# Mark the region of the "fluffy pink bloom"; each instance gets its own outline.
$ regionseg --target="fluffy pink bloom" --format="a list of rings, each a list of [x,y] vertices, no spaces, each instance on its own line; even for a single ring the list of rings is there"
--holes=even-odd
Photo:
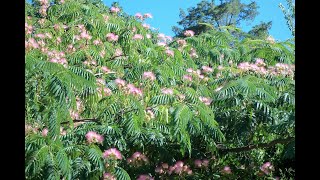
[[[231,174],[232,172],[231,173],[231,168],[229,166],[225,166],[222,171],[222,173],[227,174]]]
[[[111,158],[118,159],[122,159],[122,156],[120,151],[119,151],[115,148],[111,148],[107,150],[105,150],[105,152],[103,154],[103,158]]]
[[[148,175],[142,174],[144,175],[138,175],[140,176],[136,179],[139,180],[154,180],[154,178]]]
[[[142,96],[142,90],[138,88],[137,88],[132,84],[128,84],[127,87],[129,90],[129,92],[130,94]]]
[[[98,39],[96,40],[94,40],[93,43],[95,45],[99,45],[103,43]]]
[[[106,36],[107,40],[110,42],[114,42],[118,40],[119,36],[114,34],[115,33],[108,33]]]
[[[143,75],[143,79],[151,79],[149,80],[154,81],[156,78],[154,74],[152,73],[154,72],[144,72]]]
[[[192,76],[190,75],[185,75],[184,74],[183,79],[187,81],[192,81]]]
[[[194,36],[195,32],[194,34],[194,31],[190,30],[186,30],[184,33],[185,36],[190,37]]]
[[[102,143],[104,139],[103,136],[102,136],[97,133],[93,131],[89,131],[85,136],[88,142],[88,143],[92,144],[90,143]]]
[[[158,42],[157,45],[160,46],[165,47],[167,44],[164,42]]]
[[[142,16],[145,18],[153,18],[152,14],[150,13],[146,13]]]
[[[104,66],[102,66],[101,70],[102,68],[102,72],[103,71],[106,73],[112,72],[111,71],[108,67]]]
[[[266,64],[265,64],[263,59],[259,58],[256,58],[255,64],[258,66],[266,66]]]
[[[195,166],[197,167],[201,167],[202,165],[202,161],[198,159],[197,158],[194,162]]]
[[[269,162],[267,162],[265,163],[260,167],[261,171],[262,171],[266,174],[269,174],[271,170],[272,172],[274,169],[271,163]]]
[[[140,13],[136,13],[135,16],[137,19],[143,20],[143,15]]]
[[[192,73],[193,71],[193,69],[192,68],[188,68],[186,71],[189,73]]]
[[[46,128],[45,127],[42,131],[42,136],[45,136],[43,137],[47,136],[48,132],[48,129]]]
[[[92,38],[86,31],[82,31],[84,32],[81,32],[80,37],[84,39],[90,40]]]
[[[140,34],[135,34],[133,37],[134,40],[138,40],[136,39],[141,40],[143,39],[143,36]]]
[[[209,160],[208,159],[204,159],[202,162],[202,164],[204,167],[208,167],[209,163]]]
[[[173,94],[173,90],[168,88],[163,89],[161,90],[163,94],[172,95]]]
[[[174,57],[174,51],[173,51],[169,49],[168,49],[164,52],[170,57]]]
[[[163,40],[167,39],[165,38],[165,34],[161,33],[159,33],[157,37],[158,37],[158,39]]]
[[[56,41],[59,45],[62,41],[60,37],[57,37]]]
[[[126,82],[127,81],[117,78],[115,81],[116,84],[121,87],[125,86]]]
[[[141,25],[146,29],[149,29],[150,27],[150,25],[145,23]]]
[[[166,40],[168,41],[172,41],[172,37],[170,36],[165,36]]]
[[[112,13],[118,13],[120,10],[120,8],[116,7],[111,7],[110,10]]]
[[[146,36],[149,40],[151,37],[151,35],[150,34],[146,34]]]
[[[177,39],[177,43],[180,45],[178,46],[184,46],[188,43],[183,39],[179,39],[178,41]]]
[[[207,97],[203,97],[201,96],[200,95],[199,100],[205,104],[206,105],[210,105],[212,101],[212,99]]]
[[[109,173],[104,173],[103,176],[103,180],[116,180],[116,177],[113,175]]]
[[[46,38],[45,37],[45,35],[43,34],[36,34],[35,37],[42,39]]]
[[[123,53],[122,53],[121,49],[118,49],[118,47],[115,51],[114,56],[119,57],[120,55],[121,57]]]
[[[108,88],[104,87],[106,88],[103,88],[103,91],[106,96],[110,96],[112,93],[112,91]]]
[[[198,56],[195,49],[193,48],[191,48],[189,54],[191,58],[198,58]]]
[[[202,66],[203,72],[209,73],[207,72],[213,72],[213,69],[211,67],[207,66]]]

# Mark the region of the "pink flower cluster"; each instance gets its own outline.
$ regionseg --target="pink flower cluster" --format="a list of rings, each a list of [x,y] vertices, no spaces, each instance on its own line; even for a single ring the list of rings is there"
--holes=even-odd
[[[116,13],[120,12],[120,8],[116,7],[111,7],[110,10],[112,13]]]
[[[104,173],[103,176],[103,180],[116,180],[116,177],[110,173]]]
[[[190,30],[186,30],[184,33],[185,36],[190,37],[194,36],[195,32],[194,34],[194,31]]]
[[[102,66],[101,69],[102,71],[108,74],[108,73],[112,72],[108,67],[104,66]]]
[[[58,63],[64,65],[65,67],[68,63],[65,57],[65,53],[63,52],[59,52],[55,50],[51,51],[48,51],[47,54],[48,55],[50,59],[49,61],[54,63]]]
[[[269,172],[274,170],[274,169],[273,165],[269,162],[267,162],[263,164],[260,168],[260,169],[263,173],[267,174],[271,173]]]
[[[250,71],[259,74],[267,75],[266,74],[274,75],[293,76],[294,74],[295,69],[294,65],[285,64],[281,63],[278,63],[274,66],[269,66],[267,70],[266,67],[266,65],[263,60],[264,59],[257,58],[255,63],[254,64],[246,62],[241,62],[243,63],[238,64],[237,68],[245,72]]]
[[[171,166],[170,167],[167,163],[163,163],[155,168],[155,172],[161,174],[166,174],[171,175],[173,173],[180,175],[191,175],[192,173],[192,171],[188,165],[183,165],[185,164],[181,161],[177,161],[175,165]]]
[[[38,132],[38,128],[32,127],[31,125],[25,124],[25,134],[34,133],[34,134]]]
[[[150,29],[150,25],[145,23],[141,25],[146,29]]]
[[[213,72],[213,69],[211,67],[207,66],[202,66],[202,68],[203,72],[208,73]]]
[[[118,40],[119,36],[113,33],[108,33],[106,36],[107,40],[110,42],[114,42]]]
[[[103,136],[93,131],[89,131],[85,136],[89,144],[94,143],[100,143],[100,144],[102,143],[104,139]]]
[[[38,43],[34,38],[31,38],[26,41],[25,42],[25,46],[26,50],[34,49],[38,49],[40,47]]]
[[[139,180],[153,180],[155,179],[151,176],[146,174],[141,174],[143,175],[138,175],[140,176],[136,179]]]
[[[178,39],[177,42],[179,46],[183,47],[187,45],[187,42],[183,39]]]
[[[42,136],[46,137],[48,133],[48,129],[46,128],[45,127],[42,131]]]
[[[97,91],[100,97],[104,96],[102,95],[109,96],[112,94],[112,90],[106,87],[99,87],[101,88],[97,88]]]
[[[142,90],[136,87],[132,84],[128,84],[127,87],[128,93],[134,95],[142,96]]]
[[[46,13],[48,6],[49,8],[49,1],[47,0],[39,0],[40,6],[39,12],[42,16],[46,16],[47,15],[47,11]]]
[[[154,81],[156,78],[154,74],[152,73],[154,72],[144,72],[142,77],[144,78],[142,79],[151,79],[149,80]]]
[[[173,90],[169,88],[165,88],[161,90],[163,94],[170,95],[174,94],[173,93]]]
[[[168,172],[169,176],[170,175],[174,172],[176,174],[181,175],[179,176],[184,175],[191,175],[193,173],[189,166],[187,165],[183,165],[185,164],[181,161],[177,161],[175,165],[174,166],[170,166]]]
[[[31,34],[33,29],[33,26],[32,25],[28,25],[27,21],[25,24],[25,30],[26,34]]]
[[[151,14],[149,13],[145,13],[143,16],[142,14],[138,12],[138,13],[135,14],[135,16],[137,19],[144,20],[147,18],[153,18]]]
[[[190,75],[184,75],[183,78],[184,80],[192,82],[192,76]]]
[[[198,58],[198,56],[195,49],[193,48],[191,48],[189,52],[190,57],[193,58]]]
[[[210,105],[212,101],[212,99],[208,97],[204,97],[200,96],[199,99],[201,102],[202,102],[206,105]]]
[[[126,81],[119,78],[115,79],[115,81],[116,85],[120,88],[124,87],[126,85]]]
[[[202,160],[198,159],[197,158],[194,162],[195,167],[198,168],[203,168],[204,166],[204,168],[208,167],[209,163],[209,160],[207,159]]]
[[[97,39],[93,41],[93,44],[96,45],[102,45],[102,41],[98,39]]]
[[[122,50],[117,48],[115,51],[114,56],[117,57],[124,55],[123,54]]]
[[[168,55],[170,57],[174,57],[174,51],[169,49],[165,50],[166,55]]]
[[[226,166],[220,171],[224,174],[231,174],[232,172],[231,173],[231,168],[228,166]]]
[[[108,159],[116,159],[114,160],[119,159],[121,160],[122,159],[122,155],[120,151],[115,148],[111,148],[107,150],[105,150],[105,152],[103,154],[103,158]]]
[[[72,110],[69,110],[70,116],[73,120],[75,119],[79,119],[79,113]]]
[[[132,156],[127,159],[127,163],[134,166],[138,167],[142,165],[147,164],[149,161],[147,157],[143,154],[139,152],[135,152]]]
[[[135,34],[132,39],[135,40],[142,40],[143,38],[144,37],[140,34]]]
[[[197,69],[198,70],[193,70],[192,68],[188,68],[186,71],[191,75],[193,75],[199,78],[200,79],[204,79],[205,77],[205,76],[201,74],[201,71]]]

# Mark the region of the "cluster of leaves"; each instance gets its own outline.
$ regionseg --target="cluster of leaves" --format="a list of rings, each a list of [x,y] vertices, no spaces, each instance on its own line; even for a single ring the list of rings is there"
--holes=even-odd
[[[266,40],[240,39],[232,33],[240,30],[232,26],[223,26],[199,35],[169,41],[164,47],[159,45],[159,33],[143,26],[141,20],[122,12],[118,4],[113,4],[114,9],[119,8],[119,12],[113,11],[98,0],[67,0],[57,1],[37,0],[26,4],[26,53],[25,57],[26,71],[25,79],[26,105],[25,171],[27,179],[101,179],[104,173],[109,173],[117,179],[134,179],[143,174],[164,179],[168,177],[155,173],[155,168],[161,163],[167,163],[173,166],[177,161],[182,160],[192,168],[192,174],[171,173],[170,177],[192,179],[235,178],[249,178],[256,177],[260,166],[267,161],[271,161],[276,167],[275,173],[280,174],[279,168],[283,159],[294,159],[294,142],[280,144],[263,149],[255,149],[237,154],[227,153],[230,149],[251,144],[268,143],[279,138],[294,137],[294,75],[270,74],[261,75],[251,72],[244,72],[235,65],[242,62],[255,62],[256,58],[264,59],[266,66],[273,66],[279,63],[294,64],[294,45],[292,41],[276,42]],[[148,156],[148,162],[138,166],[125,162],[137,150]],[[103,151],[116,147],[121,153],[123,158],[106,160]],[[94,131],[103,137],[101,143],[88,142],[87,133]],[[193,159],[210,159],[209,165],[204,168],[194,168]],[[105,36],[112,34],[118,37],[113,41]],[[232,173],[223,170],[225,166],[231,166]],[[185,40],[186,44],[182,46],[177,40]],[[203,67],[212,67],[212,71],[205,71]],[[192,79],[186,80],[184,75],[188,75]],[[272,177],[273,173],[265,175]]]

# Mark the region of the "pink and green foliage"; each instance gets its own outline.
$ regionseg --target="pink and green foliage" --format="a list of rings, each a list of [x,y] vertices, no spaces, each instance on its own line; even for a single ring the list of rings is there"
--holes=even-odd
[[[26,3],[25,43],[26,85],[25,165],[26,179],[197,179],[249,179],[280,176],[279,170],[285,168],[282,162],[294,159],[294,111],[295,107],[294,58],[294,45],[290,41],[280,42],[272,42],[265,40],[239,39],[232,34],[234,27],[222,27],[196,36],[192,31],[186,31],[184,38],[173,38],[157,32],[144,23],[145,18],[154,18],[150,13],[138,13],[133,16],[128,16],[116,2],[109,7],[97,0],[66,0],[62,1],[34,0],[32,4]]]

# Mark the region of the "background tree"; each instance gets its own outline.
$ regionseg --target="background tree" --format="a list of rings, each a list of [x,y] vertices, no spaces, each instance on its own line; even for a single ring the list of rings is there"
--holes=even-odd
[[[269,30],[271,29],[272,25],[272,21],[268,21],[270,22],[260,22],[260,24],[253,26],[251,30],[247,33],[250,35],[255,38],[265,39],[266,38],[269,36]]]
[[[180,8],[180,16],[181,20],[177,23],[182,27],[182,29],[176,26],[173,27],[173,30],[177,36],[182,36],[181,32],[188,29],[193,30],[195,34],[199,34],[208,30],[207,26],[198,23],[205,23],[213,25],[215,27],[237,25],[244,21],[252,21],[258,14],[258,6],[256,2],[252,2],[248,4],[243,3],[239,0],[220,0],[217,5],[214,0],[209,1],[203,0],[195,6],[197,7],[192,7],[187,9],[188,13],[187,14]]]

